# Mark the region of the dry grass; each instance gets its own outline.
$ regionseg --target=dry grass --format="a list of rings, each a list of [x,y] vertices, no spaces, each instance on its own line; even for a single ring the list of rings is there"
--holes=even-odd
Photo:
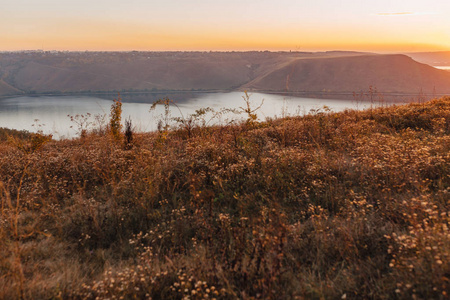
[[[81,139],[61,141],[37,140],[43,144],[4,142],[0,143],[0,181],[1,203],[0,236],[0,299],[26,298],[125,299],[139,298],[168,299],[301,299],[305,298],[446,299],[450,290],[450,97],[421,104],[338,113],[317,112],[313,115],[237,125],[193,128],[188,134],[184,129],[133,136],[132,148],[106,135],[88,134]]]

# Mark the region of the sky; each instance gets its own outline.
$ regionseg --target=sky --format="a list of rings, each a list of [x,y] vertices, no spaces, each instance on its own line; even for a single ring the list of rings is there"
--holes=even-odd
[[[109,51],[149,50],[154,51],[176,50],[225,51],[269,50],[274,51],[303,51],[348,50],[382,52],[404,52],[450,50],[450,0],[307,0],[97,0],[0,0],[0,51],[8,51],[40,49],[44,50]]]

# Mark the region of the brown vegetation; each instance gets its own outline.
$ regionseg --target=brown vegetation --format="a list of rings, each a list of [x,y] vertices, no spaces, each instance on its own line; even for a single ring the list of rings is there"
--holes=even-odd
[[[145,299],[290,299],[295,298],[322,299],[412,299],[445,299],[450,291],[450,97],[421,104],[337,113],[318,111],[306,116],[212,127],[195,126],[187,134],[186,127],[147,134],[134,134],[131,147],[107,134],[87,134],[81,139],[43,142],[39,148],[19,148],[16,143],[1,142],[0,147],[0,187],[1,203],[0,238],[0,298]]]
[[[26,139],[26,138],[30,137],[30,133],[28,131],[22,130],[22,131],[11,129],[0,127],[0,141],[7,141],[9,137],[10,139],[11,137],[15,138],[18,138],[22,140]]]

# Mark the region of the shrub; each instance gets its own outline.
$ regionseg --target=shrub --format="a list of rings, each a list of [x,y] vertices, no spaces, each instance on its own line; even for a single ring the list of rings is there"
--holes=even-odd
[[[121,122],[122,108],[122,102],[119,94],[118,98],[113,100],[113,104],[111,105],[110,114],[110,127],[112,135],[116,140],[119,140],[121,136],[121,132],[122,126]]]

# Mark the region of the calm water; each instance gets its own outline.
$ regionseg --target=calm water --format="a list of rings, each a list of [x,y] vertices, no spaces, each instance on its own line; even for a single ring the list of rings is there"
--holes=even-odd
[[[0,127],[6,127],[20,130],[24,129],[35,132],[40,129],[45,133],[53,135],[57,139],[75,137],[77,132],[77,125],[71,121],[68,115],[72,116],[90,113],[89,121],[96,123],[94,115],[103,116],[107,122],[112,101],[94,97],[82,96],[55,96],[53,97],[19,97],[0,100]],[[341,111],[348,108],[361,109],[365,107],[350,100],[332,100],[304,98],[266,94],[252,93],[250,99],[253,108],[257,107],[264,98],[264,102],[258,113],[259,119],[263,120],[267,117],[279,117],[289,115],[299,115],[307,113],[312,109],[320,109],[325,105],[334,111]],[[210,107],[216,110],[223,108],[238,108],[244,105],[241,92],[232,92],[228,93],[214,93],[198,94],[178,103],[181,113],[175,107],[171,109],[172,118],[182,115],[186,116],[203,107]],[[148,103],[142,103],[142,99],[136,102],[129,98],[123,105],[123,119],[128,117],[132,119],[133,124],[138,131],[149,131],[156,130],[158,121],[163,111],[162,105],[152,112],[148,111],[153,100],[149,99]],[[226,115],[221,119],[235,119],[240,117],[233,115]]]

